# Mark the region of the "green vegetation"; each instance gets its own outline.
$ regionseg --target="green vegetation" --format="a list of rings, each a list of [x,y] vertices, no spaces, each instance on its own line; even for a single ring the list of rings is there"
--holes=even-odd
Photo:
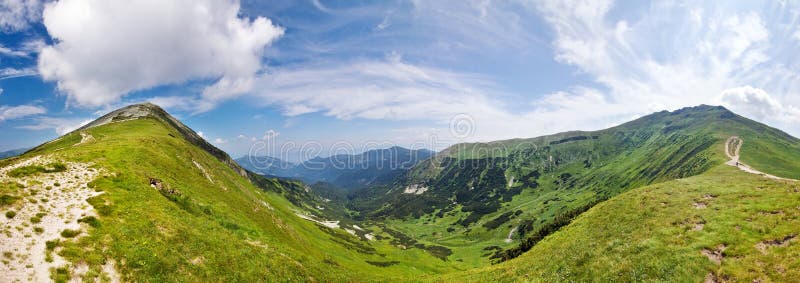
[[[800,169],[800,158],[794,159],[800,141],[716,107],[700,107],[681,111],[657,113],[611,129],[593,132],[572,132],[532,139],[458,145],[400,175],[397,179],[347,196],[322,183],[309,187],[299,182],[262,177],[244,171],[229,158],[158,108],[149,117],[129,120],[114,116],[113,123],[80,130],[33,149],[20,158],[49,154],[65,162],[91,162],[101,175],[87,186],[103,193],[87,200],[98,213],[78,220],[85,228],[60,232],[63,238],[46,241],[46,260],[51,263],[56,252],[72,264],[85,263],[89,268],[82,280],[101,280],[102,266],[112,260],[124,281],[220,281],[247,282],[278,278],[284,281],[513,281],[523,279],[550,281],[697,281],[708,277],[736,281],[785,281],[800,276],[792,227],[797,227],[799,195],[795,183],[772,181],[724,166],[724,139],[735,134],[743,138],[742,161],[768,173],[790,177]],[[0,186],[10,206],[28,205],[14,183]],[[55,281],[71,279],[69,267],[50,270]],[[337,221],[340,228],[331,228],[297,216]],[[423,185],[427,190],[421,194],[403,194],[408,185]],[[96,142],[79,144],[81,133],[91,135]],[[766,153],[793,151],[778,160]],[[723,258],[718,266],[703,253]],[[44,173],[27,168],[23,174]],[[44,214],[30,218],[36,224]],[[314,192],[324,192],[327,201]]]
[[[800,221],[800,193],[796,182],[776,181],[745,173],[728,166],[722,166],[702,175],[635,189],[596,206],[577,218],[573,223],[543,240],[529,251],[518,258],[501,264],[445,277],[443,281],[483,281],[487,280],[516,281],[512,278],[529,278],[545,282],[560,281],[651,281],[696,282],[711,278],[733,282],[785,281],[800,277],[800,269],[795,268],[799,263],[800,247],[794,241]],[[724,247],[719,265],[705,255],[715,251]]]
[[[0,207],[8,206],[13,204],[17,202],[21,197],[20,189],[22,189],[26,186],[15,182],[2,182],[0,185]]]
[[[85,223],[92,227],[97,228],[100,226],[100,222],[99,221],[96,217],[92,216],[87,216],[89,217],[85,217],[78,220],[79,223]]]
[[[66,267],[58,267],[60,268],[55,268],[51,270],[51,279],[58,283],[65,282],[69,282],[71,275],[69,269]]]
[[[64,229],[60,234],[62,237],[67,238],[71,238],[75,237],[81,233],[82,232],[78,230]]]
[[[184,137],[183,132],[164,122],[163,117],[151,117],[114,123],[84,130],[95,138],[96,142],[72,146],[80,141],[80,134],[76,132],[34,149],[22,157],[44,154],[55,154],[58,160],[95,163],[103,175],[90,184],[93,189],[105,193],[87,200],[97,211],[98,217],[80,219],[94,228],[73,240],[48,243],[49,252],[60,245],[59,255],[74,263],[86,262],[91,274],[98,274],[107,260],[114,260],[125,281],[258,281],[267,278],[280,278],[290,281],[340,281],[355,277],[393,279],[455,271],[453,267],[430,253],[443,254],[437,248],[400,250],[386,241],[369,241],[364,238],[365,230],[354,236],[341,229],[328,229],[295,215],[296,211],[322,215],[316,206],[325,205],[321,198],[309,194],[305,186],[299,183],[254,176],[245,177],[227,161]],[[195,166],[195,162],[213,175],[209,179]],[[388,266],[374,265],[367,262],[399,262]],[[77,236],[67,232],[64,237]]]
[[[15,217],[16,216],[16,212],[14,211],[7,211],[5,214],[6,217],[10,219]]]
[[[54,162],[44,166],[34,165],[20,167],[12,170],[8,172],[8,175],[12,177],[22,177],[42,173],[49,173],[62,172],[67,169],[65,165],[58,162]]]
[[[781,132],[739,116],[721,107],[700,106],[671,112],[659,112],[613,128],[592,132],[570,132],[530,139],[454,145],[435,157],[416,166],[393,185],[369,188],[352,194],[347,204],[368,220],[387,223],[392,228],[407,234],[421,242],[447,247],[454,251],[451,260],[461,260],[469,267],[476,267],[517,256],[566,224],[575,216],[598,203],[629,190],[651,184],[698,175],[726,161],[724,143],[730,135],[743,138],[742,160],[756,168],[778,176],[791,177],[800,170],[800,141]],[[429,189],[423,194],[403,194],[404,188],[411,185],[422,185]]]

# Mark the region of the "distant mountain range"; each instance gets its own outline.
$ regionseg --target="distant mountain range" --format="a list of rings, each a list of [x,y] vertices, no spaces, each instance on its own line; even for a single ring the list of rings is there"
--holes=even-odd
[[[426,149],[414,150],[396,146],[391,148],[371,150],[356,155],[341,154],[328,157],[316,157],[301,163],[293,163],[269,156],[245,156],[235,159],[241,166],[249,170],[263,175],[297,179],[310,184],[321,182],[348,190],[360,189],[364,187],[390,183],[406,171],[420,162],[433,156],[436,152]]]
[[[17,149],[1,152],[0,153],[0,159],[2,159],[17,156],[21,154],[30,149],[31,148],[20,148],[22,149]]]

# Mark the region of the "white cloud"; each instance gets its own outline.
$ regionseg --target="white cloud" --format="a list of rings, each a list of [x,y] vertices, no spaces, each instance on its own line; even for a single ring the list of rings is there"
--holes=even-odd
[[[2,0],[0,3],[0,29],[5,32],[14,32],[24,30],[28,28],[30,24],[39,20],[41,16],[42,5],[42,1],[36,0]]]
[[[204,138],[204,133],[202,131],[198,131],[197,133],[199,137],[200,136],[202,138]]]
[[[391,22],[389,17],[388,15],[383,18],[383,19],[377,26],[376,24],[375,30],[380,31],[381,31],[387,28],[391,25]]]
[[[46,113],[46,109],[42,107],[38,106],[30,105],[8,106],[2,105],[4,106],[0,106],[0,122],[7,120],[10,120],[30,116]]]
[[[27,53],[22,51],[16,50],[11,49],[0,44],[0,55],[11,57],[22,57],[27,56]]]
[[[725,89],[720,96],[721,103],[732,110],[746,116],[753,117],[758,120],[781,120],[787,122],[800,122],[800,110],[791,106],[785,106],[762,89],[756,88],[748,86]]]
[[[21,126],[18,128],[33,130],[42,130],[51,129],[55,131],[58,135],[63,135],[73,131],[93,121],[93,119],[67,118],[45,117],[41,117],[36,119],[36,123],[28,125]]]
[[[249,19],[240,17],[239,2],[231,0],[126,1],[116,0],[63,0],[45,5],[43,20],[49,34],[58,43],[43,48],[39,56],[39,71],[45,80],[57,81],[58,89],[66,93],[71,101],[83,106],[100,106],[115,102],[130,92],[167,84],[183,83],[190,80],[205,79],[215,81],[196,98],[204,103],[201,110],[208,110],[215,103],[241,94],[250,90],[252,77],[262,69],[262,57],[265,47],[283,34],[283,30],[264,17]]]
[[[30,55],[37,53],[46,45],[42,39],[38,38],[35,38],[24,41],[18,49],[13,49],[4,45],[0,44],[0,55],[8,57],[30,57]]]
[[[2,88],[0,88],[0,94],[1,96],[4,91],[4,89]]]
[[[483,91],[490,88],[486,78],[474,75],[451,72],[435,68],[419,66],[405,63],[398,60],[386,61],[362,61],[311,66],[287,67],[276,69],[260,78],[257,83],[255,95],[261,103],[283,107],[285,116],[293,116],[314,112],[318,112],[341,119],[357,118],[399,120],[446,120],[456,113],[483,113],[494,105]],[[495,95],[503,95],[499,91]]]
[[[771,29],[777,29],[776,33],[784,33],[780,24],[769,25],[765,20],[766,15],[755,12],[712,7],[666,3],[657,3],[632,19],[619,19],[609,14],[615,5],[610,1],[556,1],[541,1],[535,6],[555,31],[554,46],[557,60],[575,67],[598,84],[592,87],[597,95],[566,94],[550,95],[543,98],[545,105],[560,105],[559,111],[537,110],[539,118],[561,112],[563,116],[584,120],[587,125],[595,125],[600,121],[612,121],[618,117],[633,117],[654,111],[703,104],[719,104],[721,92],[725,100],[734,109],[763,122],[776,122],[763,112],[775,105],[788,104],[792,91],[800,87],[796,70],[786,66],[788,59],[772,50]],[[770,97],[762,90],[740,88],[728,89],[732,86],[747,84],[777,89],[785,94]],[[784,106],[781,113],[791,113],[792,106]],[[792,115],[786,114],[780,122],[786,122]],[[790,123],[782,127],[800,129]],[[594,103],[588,103],[587,98],[596,99]]]
[[[229,141],[228,140],[220,138],[216,138],[214,141],[214,143],[222,145],[220,144],[225,144]]]
[[[35,69],[31,68],[15,69],[17,68],[2,68],[4,69],[0,69],[0,80],[19,77],[30,76],[36,75],[37,73]]]

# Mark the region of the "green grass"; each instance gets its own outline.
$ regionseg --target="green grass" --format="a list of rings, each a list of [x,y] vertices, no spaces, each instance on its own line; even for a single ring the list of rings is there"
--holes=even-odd
[[[60,234],[62,237],[67,238],[73,238],[80,234],[82,232],[79,230],[64,229]]]
[[[266,180],[267,190],[259,189],[207,152],[187,142],[173,129],[154,119],[140,119],[107,125],[87,130],[98,142],[73,147],[80,139],[77,132],[29,152],[27,156],[54,152],[57,159],[75,162],[92,162],[105,173],[89,185],[94,189],[106,193],[88,200],[100,216],[80,219],[94,228],[75,240],[60,242],[60,255],[72,262],[86,262],[93,274],[99,274],[102,265],[109,259],[115,260],[124,279],[130,281],[257,281],[266,278],[279,278],[290,281],[341,281],[350,278],[373,278],[386,280],[455,271],[450,264],[421,249],[399,250],[387,241],[370,242],[352,236],[340,229],[327,233],[318,225],[293,215],[295,210],[307,210],[287,200],[288,184]],[[156,178],[164,182],[163,190],[152,189],[147,178]],[[213,181],[209,181],[193,164],[193,160],[213,174]],[[387,266],[367,262],[399,262]],[[194,258],[202,258],[202,264],[191,264]],[[301,185],[292,190],[303,190]]]
[[[601,201],[638,187],[701,174],[726,161],[723,144],[730,135],[743,138],[742,160],[760,170],[787,178],[800,173],[800,141],[777,130],[736,115],[722,108],[703,106],[671,112],[659,112],[610,129],[592,132],[570,132],[530,139],[455,145],[435,158],[415,166],[407,177],[396,185],[359,192],[350,205],[361,209],[360,214],[382,222],[422,242],[444,246],[455,251],[449,259],[459,261],[459,268],[484,266],[498,259],[492,257],[518,253],[527,249],[553,227],[562,225],[566,217]],[[430,189],[421,196],[401,194],[405,185],[423,183]],[[511,215],[500,225],[488,224],[504,215]],[[507,185],[511,177],[517,182],[511,188]],[[511,233],[512,244],[503,241]]]
[[[793,242],[786,246],[769,247],[763,254],[756,246],[760,243],[798,234],[796,227],[800,227],[800,194],[797,183],[771,180],[739,171],[732,167],[722,166],[703,175],[644,187],[630,191],[598,205],[576,219],[573,223],[545,239],[519,258],[501,264],[444,277],[442,281],[514,281],[518,278],[526,278],[541,282],[564,281],[620,281],[631,282],[654,281],[691,282],[703,281],[708,274],[734,282],[769,281],[785,281],[800,277],[800,246]],[[719,245],[726,245],[721,265],[715,264],[700,252],[704,249],[714,250]],[[705,203],[707,207],[702,209],[695,208],[695,203]],[[703,225],[702,230],[694,230],[699,223]]]
[[[16,212],[14,211],[7,211],[5,214],[6,218],[10,219],[15,217],[16,216]]]
[[[44,166],[34,165],[25,166],[14,169],[8,172],[8,175],[12,177],[21,177],[43,173],[51,173],[62,172],[66,170],[66,166],[62,163],[58,162],[54,162]]]
[[[461,201],[451,206],[435,207],[421,201],[407,207],[418,210],[417,217],[367,218],[362,221],[347,218],[350,214],[361,220],[369,212],[341,204],[328,203],[324,212],[313,207],[321,204],[313,196],[304,195],[304,185],[265,178],[249,180],[232,170],[225,160],[183,138],[180,132],[156,118],[123,121],[85,130],[96,142],[72,146],[80,141],[80,133],[73,133],[30,151],[24,157],[52,153],[58,161],[92,162],[101,175],[87,186],[104,193],[88,200],[98,215],[78,220],[93,228],[47,242],[47,260],[56,251],[71,263],[85,262],[90,267],[85,280],[98,279],[102,265],[113,259],[124,281],[504,281],[526,278],[546,281],[699,281],[710,272],[723,277],[751,279],[742,273],[753,260],[798,271],[797,262],[755,257],[746,247],[766,239],[777,239],[798,216],[782,206],[799,202],[786,187],[723,167],[703,173],[723,162],[723,139],[736,134],[744,138],[743,161],[770,174],[782,170],[795,173],[796,160],[776,160],[787,163],[762,168],[756,164],[771,162],[768,152],[791,150],[797,142],[788,138],[782,148],[777,133],[741,126],[742,121],[726,120],[691,128],[680,124],[705,119],[666,113],[671,123],[652,124],[653,120],[626,124],[597,138],[574,139],[588,134],[579,132],[551,136],[536,141],[550,147],[547,150],[489,151],[470,157],[464,151],[449,152],[454,159],[497,158],[504,167],[500,172],[489,167],[464,175],[454,169],[415,168],[410,178],[435,178],[435,174],[449,174],[439,180],[451,185],[470,184],[472,178],[502,187],[493,187],[483,194],[497,209],[471,218],[482,198]],[[544,227],[551,227],[528,253],[502,264],[489,265],[492,254],[512,248]],[[342,229],[328,229],[294,215],[297,211],[341,219],[340,226],[349,227],[356,223],[367,230],[353,237]],[[725,242],[732,256],[717,269],[699,251]],[[531,176],[536,169],[538,186],[516,185],[509,189],[504,184],[511,177]],[[610,198],[570,222],[564,213]],[[708,209],[695,211],[691,204],[706,194],[713,194]],[[513,228],[527,226],[532,230],[523,235],[512,233],[512,243],[503,241]],[[404,204],[402,197],[379,205],[376,211],[391,211],[390,206]],[[687,223],[706,221],[704,231],[687,233]],[[5,196],[20,197],[13,183],[0,188]],[[783,207],[786,224],[771,218],[776,207]],[[559,163],[530,165],[553,155]],[[452,193],[433,199],[450,205]],[[739,225],[746,234],[737,236],[728,229]],[[53,269],[53,279],[64,278],[64,270]],[[198,163],[212,176],[211,181],[193,163]],[[795,252],[777,253],[788,258],[797,258]],[[365,232],[379,239],[375,241],[363,240]],[[159,179],[159,187],[150,187],[150,178]],[[770,148],[760,151],[745,150],[750,146]],[[764,208],[765,219],[752,216]],[[738,223],[745,214],[752,220],[744,224]],[[764,191],[747,191],[762,185]],[[433,195],[433,189],[416,200]],[[677,181],[670,179],[702,175]]]
[[[21,184],[14,182],[4,182],[0,184],[0,207],[3,207],[11,205],[15,203],[23,197],[21,191],[25,186]]]

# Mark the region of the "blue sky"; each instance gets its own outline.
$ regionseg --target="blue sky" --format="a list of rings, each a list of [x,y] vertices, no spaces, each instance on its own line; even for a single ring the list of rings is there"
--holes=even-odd
[[[282,145],[314,147],[323,155],[346,147],[356,151],[393,145],[440,149],[457,142],[529,137],[569,130],[594,130],[608,127],[652,112],[702,104],[724,105],[743,115],[800,136],[799,17],[800,5],[786,1],[487,1],[242,1],[222,0],[126,1],[106,0],[0,1],[0,151],[33,146],[54,138],[113,109],[132,103],[151,101],[162,106],[235,157],[267,143],[273,156]],[[286,159],[302,159],[293,153]]]

